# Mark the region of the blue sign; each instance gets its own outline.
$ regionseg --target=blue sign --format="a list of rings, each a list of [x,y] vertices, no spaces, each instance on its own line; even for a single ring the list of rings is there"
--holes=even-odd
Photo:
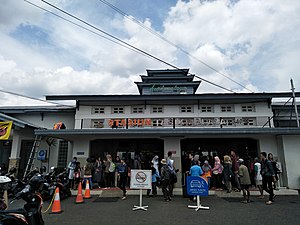
[[[38,160],[45,161],[46,160],[46,156],[47,152],[46,150],[39,150],[37,157]]]
[[[192,176],[188,176],[187,179],[187,194],[193,196],[208,196],[208,185],[206,181],[206,180],[201,177]]]

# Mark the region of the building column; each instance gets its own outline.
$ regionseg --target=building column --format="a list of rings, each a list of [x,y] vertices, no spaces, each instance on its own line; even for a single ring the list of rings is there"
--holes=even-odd
[[[168,152],[171,151],[172,153],[172,157],[174,161],[174,163],[175,169],[179,169],[179,171],[177,174],[177,178],[178,182],[175,185],[175,187],[181,187],[182,170],[181,161],[181,148],[180,141],[181,139],[177,137],[167,137],[169,138],[164,138],[164,158],[167,158]]]
[[[20,158],[21,144],[21,140],[22,141],[19,133],[15,130],[13,130],[13,137],[12,142],[11,153],[9,159],[9,168],[14,167],[16,167],[18,172]]]
[[[68,157],[67,163],[71,161],[72,160],[74,156],[73,145],[73,141],[69,141],[68,144],[68,154],[67,159]]]
[[[299,172],[300,168],[298,160],[299,158],[299,150],[298,146],[300,146],[300,135],[282,135],[282,136],[278,138],[281,138],[281,143],[282,143],[281,147],[283,147],[284,160],[282,163],[283,170],[284,176],[286,173],[287,178],[283,180],[287,182],[287,188],[294,189],[300,189],[300,177]]]
[[[76,157],[78,157],[77,158],[81,165],[82,166],[86,163],[86,159],[89,157],[90,149],[90,140],[85,138],[79,138],[73,141],[73,143],[72,147],[73,147],[72,153],[72,157],[70,158]]]

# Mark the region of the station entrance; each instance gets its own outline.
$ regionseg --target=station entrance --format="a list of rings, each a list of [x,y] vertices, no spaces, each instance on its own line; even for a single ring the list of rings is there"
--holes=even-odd
[[[182,159],[184,159],[186,155],[190,153],[195,155],[196,154],[200,155],[200,157],[207,158],[212,158],[217,155],[222,160],[224,155],[230,155],[230,150],[234,150],[240,158],[247,159],[253,159],[258,156],[258,141],[254,139],[248,138],[190,138],[181,140]]]
[[[160,139],[150,138],[148,139],[99,139],[91,141],[90,146],[90,158],[99,158],[103,159],[107,154],[111,154],[114,160],[117,155],[121,158],[126,158],[128,164],[132,169],[133,162],[135,157],[139,157],[141,161],[142,169],[146,169],[149,167],[149,163],[155,155],[158,155],[161,160],[164,155],[164,141]]]
[[[258,141],[254,139],[248,138],[190,138],[181,140],[181,153],[182,171],[183,169],[182,178],[182,183],[183,195],[186,196],[186,187],[185,183],[186,177],[186,171],[189,171],[191,165],[191,161],[188,157],[188,154],[199,155],[201,164],[202,166],[206,159],[212,168],[214,167],[214,157],[217,156],[220,158],[222,165],[225,154],[230,156],[231,150],[234,150],[239,157],[244,159],[246,166],[250,169],[253,163],[253,159],[258,156]],[[254,176],[254,175],[252,170],[250,174],[252,181]],[[212,178],[212,182],[214,182],[213,177]]]

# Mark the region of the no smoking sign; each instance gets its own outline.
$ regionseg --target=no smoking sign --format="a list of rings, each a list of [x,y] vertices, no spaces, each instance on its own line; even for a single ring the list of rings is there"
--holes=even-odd
[[[140,183],[144,183],[146,181],[147,177],[147,175],[143,172],[139,171],[139,173],[138,171],[135,177],[136,181]]]
[[[133,189],[151,189],[152,187],[152,182],[151,175],[152,177],[151,170],[131,170],[131,177],[130,188]]]

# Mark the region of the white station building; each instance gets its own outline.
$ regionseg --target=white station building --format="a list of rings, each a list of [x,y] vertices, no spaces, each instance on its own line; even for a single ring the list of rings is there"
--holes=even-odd
[[[52,107],[0,107],[0,121],[13,121],[13,129],[9,140],[0,142],[0,161],[16,167],[21,175],[24,171],[36,136],[42,137],[42,142],[38,152],[45,153],[45,158],[41,157],[34,162],[36,166],[52,166],[65,167],[75,155],[83,164],[88,157],[103,157],[109,153],[115,156],[125,157],[132,161],[137,154],[145,161],[151,159],[155,154],[164,159],[170,150],[173,154],[176,168],[180,170],[177,178],[182,179],[185,156],[189,153],[197,153],[204,156],[212,156],[217,155],[221,158],[232,150],[236,151],[240,157],[251,160],[263,151],[272,153],[281,164],[282,172],[280,181],[282,186],[295,189],[300,189],[300,164],[298,160],[300,156],[300,128],[296,128],[296,118],[293,106],[280,103],[275,103],[271,100],[280,98],[284,99],[292,97],[292,92],[276,93],[227,93],[195,94],[201,81],[194,81],[194,76],[188,74],[188,69],[178,70],[147,70],[147,75],[141,75],[142,82],[136,82],[140,94],[134,95],[58,95],[46,96],[46,100],[76,100],[76,107],[56,106]],[[67,129],[54,130],[53,125],[61,120]],[[300,96],[297,91],[296,96]]]

